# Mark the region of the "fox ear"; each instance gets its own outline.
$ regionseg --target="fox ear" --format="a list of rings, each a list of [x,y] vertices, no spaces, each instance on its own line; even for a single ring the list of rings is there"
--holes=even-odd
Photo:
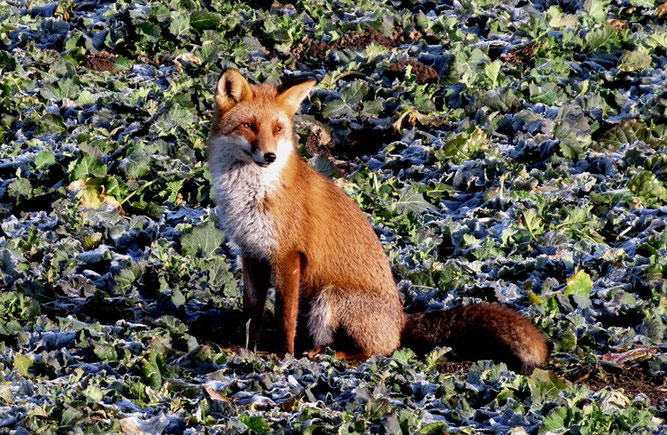
[[[277,98],[280,104],[285,106],[292,115],[299,110],[300,105],[317,81],[311,79],[287,88],[280,93]]]
[[[252,91],[246,79],[235,69],[229,68],[224,70],[219,79],[216,87],[215,98],[217,105],[221,112],[225,112],[237,104],[251,97]]]

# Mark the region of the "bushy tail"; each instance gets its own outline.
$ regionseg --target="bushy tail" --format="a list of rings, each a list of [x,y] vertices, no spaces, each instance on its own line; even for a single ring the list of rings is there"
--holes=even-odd
[[[490,359],[507,363],[510,368],[527,372],[546,361],[548,354],[547,345],[542,334],[533,323],[509,308],[497,304],[485,303],[454,308],[442,311],[416,313],[407,315],[402,337],[402,346],[411,348],[418,353],[428,353],[436,346],[449,346],[461,357],[472,360]]]

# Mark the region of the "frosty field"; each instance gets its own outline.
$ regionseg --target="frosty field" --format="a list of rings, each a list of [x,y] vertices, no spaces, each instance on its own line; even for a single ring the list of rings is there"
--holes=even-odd
[[[306,433],[666,433],[667,402],[665,321],[667,316],[667,3],[657,0],[292,1],[67,1],[54,3],[0,0],[0,431],[4,433],[226,433],[267,432]],[[387,253],[407,312],[488,301],[504,303],[534,321],[551,344],[549,364],[525,376],[489,361],[461,362],[449,349],[437,349],[422,359],[406,349],[353,364],[337,361],[331,352],[320,361],[273,355],[277,335],[270,302],[258,352],[246,351],[238,252],[216,227],[205,155],[215,82],[225,67],[235,67],[257,82],[316,77],[318,83],[296,120],[299,151],[318,170],[334,179],[368,215]]]

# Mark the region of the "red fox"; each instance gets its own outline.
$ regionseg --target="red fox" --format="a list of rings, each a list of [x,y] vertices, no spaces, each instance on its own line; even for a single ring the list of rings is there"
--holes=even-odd
[[[530,370],[546,361],[548,352],[544,337],[533,324],[512,310],[496,304],[478,304],[442,311],[405,315],[387,258],[378,238],[360,209],[340,188],[306,164],[295,150],[292,118],[316,81],[308,80],[284,89],[268,84],[250,84],[236,69],[226,69],[219,78],[215,93],[215,110],[207,148],[213,195],[221,225],[226,233],[241,249],[244,291],[244,311],[249,319],[249,338],[252,345],[257,342],[269,287],[275,287],[275,310],[282,338],[281,346],[285,353],[294,354],[298,318],[303,318],[313,345],[309,355],[314,356],[327,346],[335,347],[339,359],[362,359],[374,354],[389,355],[400,346],[412,347],[419,352],[427,352],[435,346],[450,346],[464,358],[505,360],[512,368]]]

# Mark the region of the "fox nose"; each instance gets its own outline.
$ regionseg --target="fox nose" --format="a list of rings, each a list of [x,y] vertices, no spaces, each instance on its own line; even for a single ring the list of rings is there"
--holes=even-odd
[[[276,159],[276,154],[272,152],[269,152],[264,154],[264,159],[267,163],[271,163],[275,161]]]

